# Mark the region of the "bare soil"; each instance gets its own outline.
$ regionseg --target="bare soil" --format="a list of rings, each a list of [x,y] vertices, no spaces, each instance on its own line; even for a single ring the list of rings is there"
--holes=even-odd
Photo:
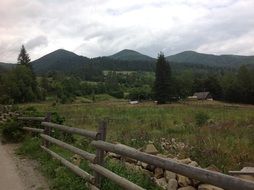
[[[35,161],[27,158],[23,158],[15,154],[15,150],[20,145],[14,144],[1,144],[1,141],[0,144],[0,190],[49,190],[49,186],[44,176],[39,172],[38,167],[38,163]]]

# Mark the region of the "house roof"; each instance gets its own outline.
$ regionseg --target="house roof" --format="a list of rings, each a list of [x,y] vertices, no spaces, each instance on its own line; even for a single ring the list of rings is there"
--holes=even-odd
[[[210,94],[210,92],[195,92],[193,96],[197,96],[197,99],[207,99]]]

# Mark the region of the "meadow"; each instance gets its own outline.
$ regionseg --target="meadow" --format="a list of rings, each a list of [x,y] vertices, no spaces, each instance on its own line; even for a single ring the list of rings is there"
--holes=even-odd
[[[244,166],[254,163],[254,106],[230,104],[215,101],[211,102],[207,101],[199,102],[183,102],[164,105],[157,105],[152,102],[145,102],[135,105],[131,105],[126,101],[111,99],[106,100],[103,96],[96,96],[96,103],[82,103],[78,101],[68,104],[52,104],[52,102],[35,103],[23,104],[19,105],[22,110],[30,107],[34,107],[42,112],[56,112],[65,118],[64,124],[74,127],[97,130],[100,121],[105,119],[108,123],[107,136],[107,141],[114,142],[118,142],[129,145],[136,148],[141,148],[150,141],[153,141],[158,150],[165,153],[161,148],[161,138],[171,141],[173,137],[178,142],[183,142],[188,148],[177,150],[173,150],[169,153],[174,157],[183,158],[189,157],[199,163],[203,167],[214,165],[222,171],[226,173],[230,170],[236,170],[240,169]]]

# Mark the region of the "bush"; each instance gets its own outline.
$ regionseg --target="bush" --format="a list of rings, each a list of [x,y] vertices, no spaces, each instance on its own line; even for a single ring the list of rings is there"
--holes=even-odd
[[[21,124],[14,120],[10,120],[12,121],[9,121],[3,125],[2,135],[4,139],[5,140],[9,142],[21,142],[19,141],[23,140],[24,136],[24,132],[21,128]]]
[[[67,142],[74,142],[74,138],[72,134],[64,132],[60,130],[56,129],[55,129],[53,130],[52,131],[51,136],[60,140]],[[59,124],[63,124],[65,120],[65,118],[61,116],[56,112],[52,112],[51,115],[51,122]]]
[[[195,117],[196,125],[199,127],[205,124],[206,124],[209,119],[209,115],[203,112],[200,112],[196,113]]]
[[[122,98],[124,98],[124,92],[119,90],[120,91],[113,91],[109,92],[109,95],[113,96],[113,97],[121,99]]]

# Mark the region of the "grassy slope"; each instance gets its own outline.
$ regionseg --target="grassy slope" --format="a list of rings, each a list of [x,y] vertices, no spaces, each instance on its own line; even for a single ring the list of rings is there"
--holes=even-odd
[[[66,124],[76,127],[92,129],[96,130],[99,120],[103,118],[109,119],[109,123],[107,141],[116,141],[139,148],[145,144],[149,140],[154,140],[158,148],[160,147],[159,139],[163,137],[168,139],[175,138],[193,147],[182,152],[172,152],[172,154],[182,157],[189,156],[200,163],[204,167],[213,164],[225,172],[241,168],[245,162],[254,162],[254,106],[240,106],[224,104],[215,102],[207,104],[206,102],[202,103],[196,103],[188,105],[184,104],[175,104],[159,106],[149,103],[145,103],[137,105],[130,105],[125,102],[108,102],[103,102],[83,104],[71,104],[59,105],[52,107],[50,103],[36,104],[30,104],[22,105],[22,107],[27,107],[32,105],[43,111],[56,111],[66,118]],[[210,123],[198,128],[195,123],[195,117],[198,112],[202,112],[210,116]]]

